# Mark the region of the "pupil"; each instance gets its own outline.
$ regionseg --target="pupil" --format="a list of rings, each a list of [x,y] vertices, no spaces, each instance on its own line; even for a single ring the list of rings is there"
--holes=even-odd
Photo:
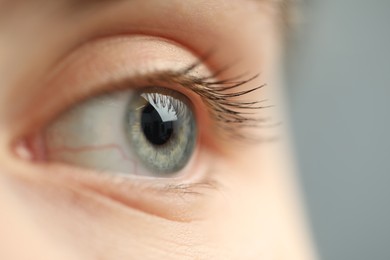
[[[160,113],[155,107],[149,104],[142,110],[141,121],[141,126],[144,134],[148,141],[155,145],[162,145],[166,143],[172,135],[173,131],[173,121],[163,121],[160,115]]]

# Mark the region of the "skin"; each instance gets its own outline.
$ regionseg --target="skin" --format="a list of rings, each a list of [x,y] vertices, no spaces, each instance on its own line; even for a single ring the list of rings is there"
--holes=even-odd
[[[217,49],[199,68],[200,73],[211,73],[228,64],[235,64],[218,77],[227,78],[244,73],[251,75],[261,72],[261,76],[241,88],[247,89],[267,83],[267,87],[250,94],[250,100],[269,100],[272,109],[255,111],[275,122],[285,122],[280,74],[283,40],[278,5],[265,1],[237,0],[190,1],[168,0],[99,1],[99,3],[58,0],[54,1],[0,1],[0,160],[0,259],[300,259],[315,259],[307,234],[294,173],[286,124],[249,130],[245,134],[260,134],[264,141],[257,143],[237,143],[212,131],[213,119],[209,118],[198,96],[182,90],[193,98],[199,118],[201,137],[194,159],[179,177],[171,179],[137,177],[131,174],[102,173],[93,169],[80,169],[71,165],[61,165],[54,162],[33,160],[35,150],[26,144],[25,139],[39,133],[64,110],[72,106],[85,93],[93,92],[103,82],[127,73],[131,76],[141,72],[190,64],[212,49]],[[204,183],[180,189],[183,184]],[[173,189],[160,188],[180,185]]]

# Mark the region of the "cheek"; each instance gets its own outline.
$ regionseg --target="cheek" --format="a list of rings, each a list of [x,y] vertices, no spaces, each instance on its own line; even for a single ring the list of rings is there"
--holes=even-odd
[[[22,197],[16,196],[13,183],[7,177],[8,172],[1,170],[2,176],[0,176],[0,228],[1,232],[0,243],[0,259],[50,259],[55,260],[76,259],[74,260],[80,259],[75,252],[68,250],[48,237],[44,230],[38,226],[37,226],[27,206],[29,201]]]
[[[211,256],[219,255],[216,248],[209,246],[212,244],[208,235],[206,221],[176,222],[151,215],[116,203],[102,196],[63,186],[58,186],[45,182],[25,182],[18,180],[11,180],[10,187],[18,200],[29,203],[23,203],[23,215],[31,220],[30,226],[39,232],[32,234],[33,238],[38,234],[51,243],[43,244],[50,249],[59,247],[61,252],[71,252],[78,257],[66,258],[67,259],[132,259],[132,257],[142,257],[142,259],[177,259],[216,259]],[[12,233],[24,234],[21,230],[13,229]],[[41,249],[32,244],[34,250]],[[47,248],[42,246],[42,252]],[[17,223],[21,222],[16,218]]]
[[[288,164],[279,155],[280,160],[275,164],[273,145],[261,144],[264,148],[248,150],[236,155],[234,161],[229,159],[230,163],[220,164],[216,170],[219,176],[221,189],[210,206],[207,231],[214,242],[234,259],[269,259],[273,259],[278,250],[279,244],[284,232],[289,232],[285,225],[292,214],[288,211],[291,206],[285,196],[287,188],[283,184],[284,173],[278,165]]]
[[[14,179],[7,181],[9,187],[23,209],[23,213],[11,214],[29,219],[29,226],[36,230],[40,237],[51,242],[43,245],[52,248],[60,248],[59,252],[66,252],[79,256],[66,259],[125,259],[142,256],[146,259],[151,256],[155,259],[242,259],[243,251],[251,259],[256,259],[271,247],[269,243],[273,235],[271,221],[272,190],[276,189],[270,180],[270,168],[267,163],[257,164],[253,161],[261,155],[256,149],[237,155],[234,160],[226,160],[218,162],[213,170],[221,183],[214,193],[209,195],[197,209],[202,217],[185,222],[172,221],[117,203],[104,196],[65,183],[53,182],[39,178],[29,181]],[[21,230],[12,228],[13,233],[24,234]],[[19,223],[19,219],[13,218]]]

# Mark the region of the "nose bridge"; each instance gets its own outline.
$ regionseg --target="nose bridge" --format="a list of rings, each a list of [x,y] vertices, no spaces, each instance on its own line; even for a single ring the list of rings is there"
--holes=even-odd
[[[0,259],[43,259],[57,260],[74,259],[74,257],[70,257],[67,252],[63,252],[51,242],[49,237],[45,237],[44,231],[38,228],[29,217],[28,210],[23,207],[23,203],[12,193],[12,188],[7,183],[7,175],[0,167],[0,250]]]

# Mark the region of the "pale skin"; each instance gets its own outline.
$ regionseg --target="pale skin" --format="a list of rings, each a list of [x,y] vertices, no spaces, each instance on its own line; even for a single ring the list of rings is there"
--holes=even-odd
[[[305,223],[296,180],[283,104],[280,67],[283,45],[279,6],[273,1],[238,0],[188,1],[175,0],[89,1],[14,1],[0,0],[0,152],[0,259],[269,259],[315,259]],[[176,66],[192,64],[212,49],[216,51],[199,67],[199,73],[211,74],[223,66],[235,64],[217,77],[228,78],[244,73],[251,75],[260,73],[259,77],[242,87],[242,90],[266,84],[265,88],[250,94],[250,100],[269,100],[272,109],[255,111],[277,123],[274,127],[251,128],[246,134],[259,134],[264,141],[256,142],[236,143],[211,131],[213,123],[199,97],[187,90],[180,90],[192,96],[199,118],[200,140],[194,157],[181,175],[174,178],[142,178],[134,174],[102,173],[92,168],[85,169],[48,160],[35,161],[37,151],[26,145],[26,138],[44,131],[47,124],[56,119],[59,112],[73,106],[67,95],[77,98],[109,82],[111,78],[159,69],[172,69]],[[207,183],[181,190],[182,184],[202,183],[205,178]]]

